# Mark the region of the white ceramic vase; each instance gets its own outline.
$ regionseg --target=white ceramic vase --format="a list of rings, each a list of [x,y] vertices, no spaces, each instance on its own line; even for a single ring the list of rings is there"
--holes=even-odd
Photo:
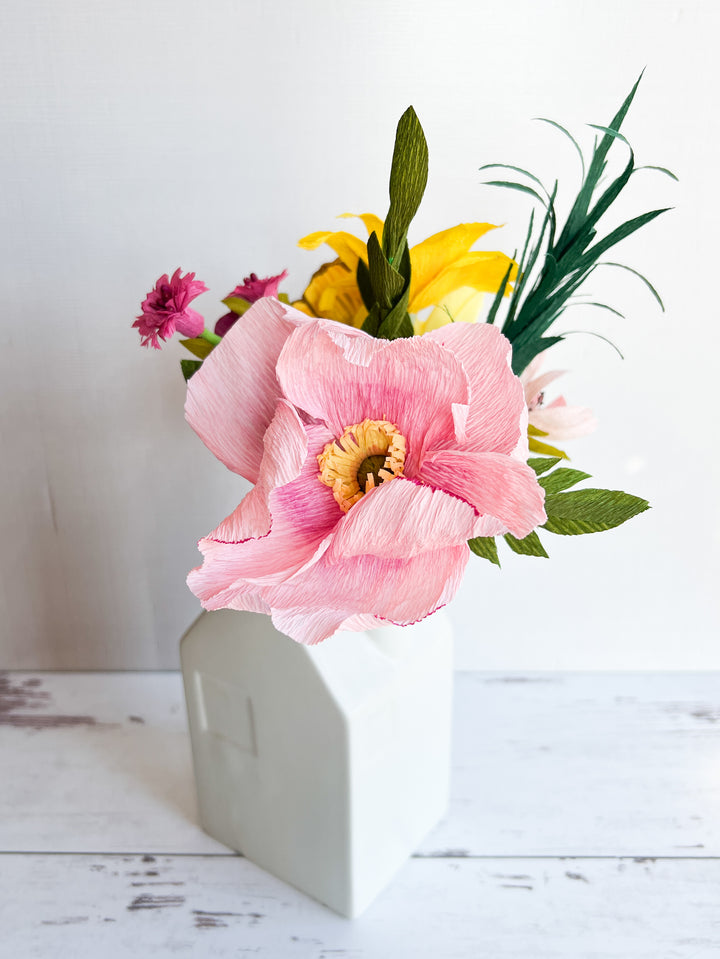
[[[317,646],[307,648],[275,630],[269,616],[225,610],[202,614],[182,640],[181,654],[201,821],[208,834],[343,915],[356,916],[371,903],[446,811],[449,781],[452,680],[452,630],[443,611],[410,627],[389,626],[361,633],[339,633]]]

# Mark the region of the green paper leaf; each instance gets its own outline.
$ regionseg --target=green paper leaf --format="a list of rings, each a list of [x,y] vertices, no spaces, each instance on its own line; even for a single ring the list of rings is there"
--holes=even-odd
[[[583,180],[585,179],[585,164],[583,152],[576,140],[564,126],[553,120],[545,118],[534,118],[539,122],[543,122],[552,126],[561,132],[570,140],[578,154],[580,160]]]
[[[668,176],[674,180],[674,181],[679,182],[679,178],[671,171],[665,167],[654,165],[643,165],[635,169],[635,172],[639,172],[641,170],[650,170],[660,172]]]
[[[369,272],[370,280],[375,298],[380,307],[380,311],[390,311],[401,295],[405,284],[402,277],[388,262],[382,250],[376,233],[374,231],[370,236],[367,243]]]
[[[375,301],[368,267],[364,260],[359,259],[356,274],[356,281],[364,304],[367,310],[371,310]]]
[[[477,537],[468,541],[468,546],[475,555],[488,560],[492,563],[500,567],[500,561],[498,555],[496,542],[493,537]]]
[[[206,358],[212,351],[213,345],[205,339],[200,337],[189,339],[180,339],[180,344],[192,354],[202,360]]]
[[[377,337],[380,323],[380,311],[378,303],[374,303],[361,327],[362,331],[372,336]]]
[[[530,195],[536,199],[546,208],[548,201],[532,188],[526,185],[512,181],[486,181],[485,185],[506,188]]]
[[[186,382],[199,370],[202,365],[202,360],[195,360],[181,359],[180,363],[182,374]]]
[[[422,127],[411,105],[400,118],[397,128],[389,183],[390,205],[383,232],[383,252],[390,263],[399,257],[410,224],[419,206],[426,187],[428,175],[428,149]]]
[[[241,297],[235,296],[230,296],[220,301],[225,305],[226,305],[231,312],[235,313],[239,316],[241,316],[249,309],[251,305],[248,301]]]
[[[548,519],[544,526],[548,531],[562,535],[577,535],[602,531],[616,527],[649,508],[649,503],[641,498],[619,491],[596,489],[587,489],[545,496],[545,507]]]
[[[486,320],[487,324],[494,324],[498,310],[504,298],[505,291],[507,287],[510,275],[513,268],[513,263],[511,262],[496,293]]]
[[[509,546],[516,554],[549,558],[542,544],[536,531],[533,531],[522,539],[518,539],[510,534],[505,534],[504,539]]]
[[[541,458],[531,458],[527,460],[527,464],[537,475],[541,475],[551,469],[561,461],[561,457],[543,457]]]
[[[648,288],[658,303],[662,311],[665,312],[664,304],[660,296],[657,291],[647,278],[640,272],[626,265],[614,262],[606,261],[596,265],[599,266],[609,266],[623,269],[633,274],[641,280]]]
[[[290,299],[287,293],[279,292],[277,297],[279,301],[287,305],[290,305]]]
[[[547,494],[553,494],[569,488],[586,479],[590,478],[590,474],[575,469],[565,468],[558,468],[549,474],[544,476],[539,479],[539,483],[545,490]]]

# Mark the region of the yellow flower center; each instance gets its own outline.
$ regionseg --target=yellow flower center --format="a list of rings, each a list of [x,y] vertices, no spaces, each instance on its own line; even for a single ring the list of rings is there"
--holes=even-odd
[[[395,425],[385,420],[366,420],[361,423],[346,427],[339,438],[327,444],[318,458],[320,469],[319,480],[332,489],[334,497],[343,512],[347,512],[362,496],[381,483],[402,475],[405,461],[406,441]]]

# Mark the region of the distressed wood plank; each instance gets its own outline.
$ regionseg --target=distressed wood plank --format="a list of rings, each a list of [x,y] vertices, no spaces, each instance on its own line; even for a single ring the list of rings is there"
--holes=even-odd
[[[501,674],[457,673],[452,803],[448,816],[421,846],[421,854],[488,855],[720,855],[718,816],[720,800],[720,673],[594,674]],[[204,835],[197,824],[190,755],[180,675],[175,673],[45,674],[9,673],[0,678],[0,751],[3,773],[0,783],[0,851],[224,853],[226,849]]]
[[[455,959],[481,956],[496,959],[715,959],[720,949],[720,928],[717,909],[720,886],[720,861],[480,859],[472,860],[411,859],[386,891],[359,920],[345,920],[238,857],[162,857],[4,855],[0,864],[0,915],[4,956],[51,956],[55,959],[96,959],[98,955],[148,957],[175,954],[192,957],[239,956],[304,959],[382,959]]]

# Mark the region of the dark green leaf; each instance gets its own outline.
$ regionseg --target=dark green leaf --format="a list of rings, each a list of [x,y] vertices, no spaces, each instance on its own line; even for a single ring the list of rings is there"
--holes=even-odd
[[[651,170],[655,171],[660,172],[668,176],[677,182],[679,182],[679,178],[671,171],[664,167],[653,165],[645,165],[636,168],[635,172],[642,170]]]
[[[528,459],[527,464],[537,475],[541,475],[554,467],[561,461],[561,457],[543,457],[541,458],[532,458]]]
[[[672,208],[663,208],[643,214],[625,222],[601,240],[588,249],[577,265],[579,269],[585,269],[610,248],[648,223],[664,212],[668,212]]]
[[[500,169],[508,169],[526,176],[538,184],[547,195],[547,191],[542,182],[537,176],[522,168],[513,165],[500,163],[484,164],[479,169],[480,172],[484,170],[495,168]]]
[[[544,198],[532,188],[524,184],[518,183],[511,181],[486,181],[485,185],[490,186],[502,187],[518,191],[532,196],[540,202],[545,208],[548,201]]]
[[[663,312],[665,312],[664,303],[654,287],[646,277],[638,271],[632,268],[620,263],[606,261],[602,263],[598,263],[597,266],[611,266],[623,269],[637,276],[647,287],[655,298]]]
[[[504,538],[509,547],[517,554],[549,558],[542,544],[536,531],[532,531],[530,534],[522,539],[518,539],[507,533]]]
[[[539,483],[545,490],[547,494],[553,494],[569,488],[586,479],[590,478],[590,474],[585,473],[579,470],[567,468],[559,468],[540,478]]]
[[[492,563],[500,567],[500,563],[498,555],[496,542],[493,537],[477,537],[468,541],[468,546],[475,555],[488,560]]]
[[[186,382],[199,370],[202,365],[202,360],[197,360],[181,359],[180,362],[182,374]]]
[[[553,120],[545,118],[534,118],[538,121],[547,123],[554,127],[564,134],[571,142],[575,148],[579,156],[582,170],[582,177],[585,178],[585,163],[583,153],[578,143],[565,127]]]
[[[602,531],[616,527],[649,508],[648,502],[638,497],[619,491],[594,489],[546,495],[545,507],[548,518],[543,527],[551,532],[562,535],[577,535]]]
[[[499,307],[503,300],[505,292],[514,265],[511,261],[504,276],[501,284],[496,293],[487,318],[486,322],[490,324],[494,324]]]

